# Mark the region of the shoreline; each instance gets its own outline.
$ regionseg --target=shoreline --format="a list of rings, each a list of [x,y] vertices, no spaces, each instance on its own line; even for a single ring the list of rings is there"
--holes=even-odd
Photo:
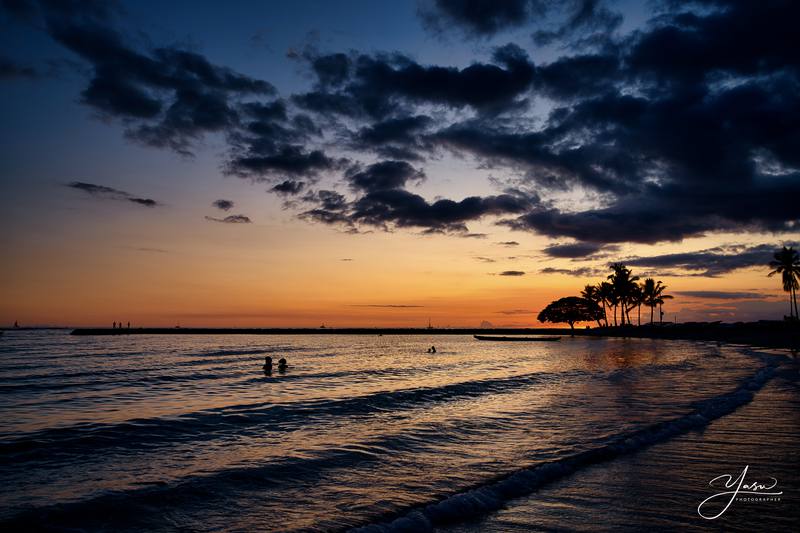
[[[540,335],[583,336],[710,341],[778,348],[800,349],[800,324],[763,321],[761,322],[728,324],[720,323],[695,323],[589,328],[571,330],[567,328],[177,328],[76,328],[70,335],[83,336],[148,335],[476,335]]]

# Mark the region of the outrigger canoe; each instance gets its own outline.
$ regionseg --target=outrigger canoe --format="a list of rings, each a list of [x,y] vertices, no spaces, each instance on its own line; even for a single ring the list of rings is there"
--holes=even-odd
[[[536,341],[547,342],[558,341],[562,338],[559,336],[542,336],[532,337],[510,336],[494,336],[474,335],[475,339],[483,341]]]

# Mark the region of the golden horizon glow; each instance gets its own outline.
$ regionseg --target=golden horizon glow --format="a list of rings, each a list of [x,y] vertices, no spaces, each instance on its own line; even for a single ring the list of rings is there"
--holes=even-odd
[[[543,237],[500,229],[486,221],[470,229],[491,233],[485,240],[438,235],[421,236],[409,230],[351,235],[295,220],[279,211],[252,225],[232,225],[203,222],[200,212],[179,209],[159,211],[124,210],[109,220],[110,209],[87,200],[91,217],[67,209],[56,213],[59,235],[42,233],[36,241],[12,241],[13,256],[0,267],[3,280],[0,325],[11,325],[109,326],[116,321],[138,326],[283,327],[426,327],[429,319],[437,327],[477,327],[486,320],[496,327],[537,327],[536,313],[555,298],[579,294],[585,284],[601,281],[605,276],[578,277],[538,273],[541,268],[603,267],[607,262],[637,255],[653,255],[711,248],[729,242],[764,242],[765,236],[719,235],[657,245],[622,245],[617,255],[588,262],[549,258],[540,251],[552,242]],[[740,270],[719,278],[657,276],[668,285],[668,293],[703,290],[757,292],[770,302],[784,302],[778,281],[766,277],[767,267]],[[734,320],[749,316],[739,311],[736,300],[709,300],[680,296],[667,304],[665,320]],[[524,276],[500,276],[506,269],[526,272]],[[509,248],[498,243],[513,240],[520,244]],[[643,320],[649,319],[648,309],[642,310]],[[645,269],[633,268],[635,274],[642,275]]]

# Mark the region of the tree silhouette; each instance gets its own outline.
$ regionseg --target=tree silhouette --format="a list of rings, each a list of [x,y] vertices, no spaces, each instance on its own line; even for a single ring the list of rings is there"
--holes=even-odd
[[[641,284],[635,284],[632,290],[631,299],[631,309],[636,306],[637,310],[637,325],[641,327],[641,308],[644,302],[644,297],[643,288]]]
[[[604,317],[606,328],[609,324],[606,312],[606,307],[614,307],[616,304],[616,298],[614,294],[613,288],[609,282],[601,282],[597,285],[598,289],[598,294],[601,300],[604,313]],[[615,326],[616,324],[616,313],[615,315]]]
[[[596,321],[599,328],[601,325],[600,320],[601,318],[606,319],[605,312],[605,307],[603,299],[601,297],[599,287],[595,285],[586,285],[584,289],[581,294],[583,298],[599,306],[602,305],[602,316],[597,316]]]
[[[650,324],[654,324],[654,318],[653,316],[655,307],[659,306],[663,306],[664,300],[671,299],[674,297],[664,293],[667,287],[660,281],[656,281],[651,278],[647,278],[642,286],[643,296],[643,304],[651,308]],[[663,311],[661,311],[659,315],[663,316]]]
[[[769,266],[774,269],[768,274],[768,278],[776,274],[781,274],[782,283],[784,291],[789,293],[789,299],[790,319],[797,319],[800,315],[798,315],[797,300],[796,294],[800,284],[800,255],[791,247],[782,246],[784,247],[774,253],[774,260],[770,261]]]
[[[574,297],[566,297],[552,302],[543,310],[539,314],[537,318],[540,322],[563,323],[568,323],[574,335],[574,324],[577,322],[582,322],[599,320],[603,315],[603,311],[597,303],[585,298],[572,296]]]
[[[621,308],[621,314],[620,319],[621,325],[625,325],[626,321],[630,324],[629,312],[636,304],[632,302],[635,298],[638,286],[635,282],[639,280],[639,276],[633,276],[631,270],[621,263],[615,263],[611,265],[613,273],[607,277],[610,282],[616,297],[616,299]]]

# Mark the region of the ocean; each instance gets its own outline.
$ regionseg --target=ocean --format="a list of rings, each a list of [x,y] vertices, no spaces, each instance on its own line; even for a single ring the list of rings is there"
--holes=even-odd
[[[688,341],[567,337],[552,343],[484,343],[467,336],[331,335],[281,336],[215,335],[74,337],[64,330],[8,331],[0,339],[0,527],[10,528],[154,531],[428,531],[591,530],[613,519],[620,529],[740,529],[771,523],[777,530],[797,524],[797,462],[800,425],[796,366],[780,351]],[[776,478],[785,490],[784,502],[742,503],[715,521],[699,516],[696,508],[709,488],[707,475],[747,465],[754,472]],[[264,375],[264,356],[288,359],[289,369]],[[647,512],[646,498],[664,498],[655,516]],[[619,513],[617,507],[627,499],[637,512]],[[629,476],[620,484],[620,467]],[[682,470],[680,481],[669,475]]]

